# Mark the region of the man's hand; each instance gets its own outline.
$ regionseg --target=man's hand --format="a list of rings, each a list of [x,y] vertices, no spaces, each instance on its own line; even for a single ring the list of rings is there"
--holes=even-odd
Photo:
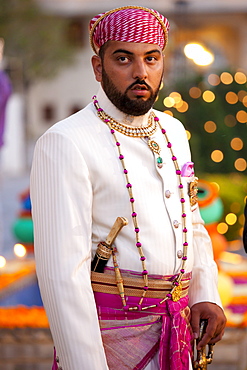
[[[224,329],[226,324],[226,318],[222,309],[217,305],[213,303],[207,302],[202,302],[196,304],[191,307],[191,324],[195,339],[199,338],[199,327],[201,319],[206,319],[208,322],[206,329],[206,333],[204,335],[202,339],[198,344],[197,349],[199,350],[207,344],[214,344],[222,339],[224,333]]]

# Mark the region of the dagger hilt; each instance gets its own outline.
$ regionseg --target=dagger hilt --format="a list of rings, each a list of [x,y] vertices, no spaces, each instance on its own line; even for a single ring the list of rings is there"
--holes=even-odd
[[[91,266],[91,271],[99,272],[103,273],[106,265],[108,261],[112,254],[113,248],[113,243],[118,235],[122,228],[128,224],[128,222],[127,218],[123,217],[117,217],[117,218],[112,227],[104,242],[100,242],[97,247],[97,249],[93,260]]]

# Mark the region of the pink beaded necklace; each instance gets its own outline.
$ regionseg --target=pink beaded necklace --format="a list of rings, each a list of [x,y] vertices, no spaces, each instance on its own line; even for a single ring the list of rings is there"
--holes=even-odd
[[[168,147],[171,153],[171,158],[173,162],[178,180],[178,184],[182,214],[183,249],[182,261],[179,274],[177,274],[172,282],[172,286],[170,291],[158,304],[142,307],[142,304],[148,290],[148,272],[146,266],[146,258],[143,251],[142,244],[140,240],[140,230],[138,224],[137,214],[135,210],[135,200],[133,195],[132,184],[130,183],[128,171],[125,166],[124,157],[121,150],[121,145],[117,138],[115,131],[118,129],[117,121],[105,113],[98,103],[96,96],[93,96],[93,102],[97,112],[98,117],[105,123],[107,124],[114,139],[118,150],[118,156],[123,168],[123,173],[126,180],[126,187],[128,191],[132,214],[131,214],[135,232],[136,246],[138,250],[142,267],[142,274],[144,282],[143,292],[138,305],[134,307],[128,307],[123,298],[123,292],[120,293],[123,302],[124,310],[145,310],[159,306],[168,299],[172,299],[174,301],[178,301],[181,296],[182,286],[181,281],[185,272],[185,264],[187,260],[187,253],[188,247],[186,222],[185,203],[181,173],[176,157],[173,152],[171,143],[168,138],[166,131],[161,125],[157,116],[152,112],[151,116],[154,121],[153,124],[154,126],[158,125],[166,141]],[[144,134],[140,135],[140,129],[136,128],[139,137],[145,135],[149,142],[148,143],[149,147],[157,154],[159,154],[158,150],[153,150],[150,144],[149,145],[150,139],[145,133],[145,127],[144,130]],[[157,161],[158,165],[162,163],[162,158],[158,156]],[[121,131],[124,135],[123,124],[121,124]],[[127,136],[135,136],[133,134]],[[136,131],[134,127],[133,132]],[[154,143],[158,145],[156,142],[152,141]],[[114,128],[112,127],[114,122]]]

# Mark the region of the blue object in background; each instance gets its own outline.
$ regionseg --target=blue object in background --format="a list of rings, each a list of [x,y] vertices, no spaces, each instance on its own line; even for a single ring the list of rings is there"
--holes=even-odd
[[[27,306],[28,307],[37,306],[42,307],[43,305],[38,285],[37,279],[33,279],[35,280],[28,285],[20,288],[16,290],[8,293],[0,299],[0,307],[15,307],[21,305]]]

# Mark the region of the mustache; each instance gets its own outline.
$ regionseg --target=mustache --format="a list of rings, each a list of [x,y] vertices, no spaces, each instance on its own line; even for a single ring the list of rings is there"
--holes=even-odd
[[[131,89],[137,85],[143,85],[149,90],[151,90],[151,88],[144,80],[140,80],[138,78],[135,82],[130,85],[127,89],[127,91]]]

